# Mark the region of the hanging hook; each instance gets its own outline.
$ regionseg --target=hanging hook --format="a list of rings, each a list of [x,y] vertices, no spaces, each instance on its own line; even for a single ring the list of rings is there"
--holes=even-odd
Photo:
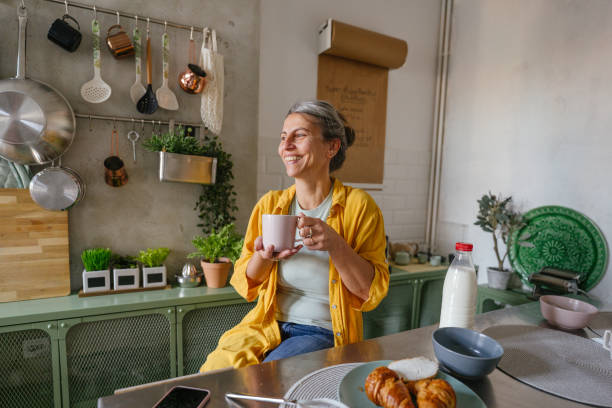
[[[95,3],[93,6],[94,18],[95,21],[97,18],[97,13]]]
[[[64,0],[65,8],[65,14],[69,14],[68,9],[68,4],[67,0]]]
[[[89,131],[91,132],[93,131],[92,122],[92,117],[93,116],[89,115]]]
[[[116,11],[117,19],[117,23],[115,24],[120,25],[120,15],[119,11]]]
[[[135,22],[136,29],[138,26],[138,15],[136,15],[134,16]]]
[[[147,36],[149,35],[150,27],[150,19],[151,18],[147,17]]]
[[[168,32],[167,31],[167,21],[164,21],[164,33]]]
[[[193,34],[194,28],[195,27],[191,26],[190,31],[190,40],[193,40]]]
[[[113,130],[116,130],[116,119],[117,118],[113,117]]]
[[[20,8],[23,9],[25,9],[25,4],[24,0],[21,0],[21,4]]]
[[[131,121],[132,119],[132,126],[133,124],[132,130],[135,130],[135,120],[132,116]]]
[[[141,119],[141,132],[144,131],[144,125],[145,127],[144,120],[144,119]]]

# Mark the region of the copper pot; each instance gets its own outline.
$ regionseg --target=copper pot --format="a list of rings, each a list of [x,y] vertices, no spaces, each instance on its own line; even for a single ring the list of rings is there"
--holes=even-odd
[[[180,87],[186,92],[192,94],[198,94],[202,92],[205,86],[206,82],[205,78],[206,74],[199,66],[190,63],[186,69],[179,75],[178,80]]]
[[[181,88],[186,92],[192,94],[198,94],[202,92],[205,86],[206,82],[205,78],[206,74],[201,67],[193,62],[196,61],[195,54],[195,42],[191,36],[189,46],[189,61],[186,69],[179,74],[178,81]]]

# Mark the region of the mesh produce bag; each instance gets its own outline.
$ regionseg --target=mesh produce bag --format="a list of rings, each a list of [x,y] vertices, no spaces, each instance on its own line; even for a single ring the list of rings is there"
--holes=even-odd
[[[201,66],[206,73],[206,85],[201,96],[201,115],[203,123],[209,130],[215,134],[220,134],[223,120],[223,100],[224,78],[224,69],[223,56],[217,50],[216,32],[214,29],[209,37],[208,30],[206,27],[202,45],[201,54]]]

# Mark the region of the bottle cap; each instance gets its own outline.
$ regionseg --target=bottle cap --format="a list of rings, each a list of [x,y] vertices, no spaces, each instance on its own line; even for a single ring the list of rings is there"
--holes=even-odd
[[[467,251],[471,252],[473,249],[473,244],[467,243],[457,242],[455,248],[456,250],[461,251]]]

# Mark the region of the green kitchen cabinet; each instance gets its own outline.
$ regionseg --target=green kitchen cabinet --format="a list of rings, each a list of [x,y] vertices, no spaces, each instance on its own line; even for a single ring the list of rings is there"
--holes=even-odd
[[[255,303],[248,303],[239,297],[234,300],[216,303],[204,303],[193,305],[181,306],[177,308],[177,341],[178,345],[177,360],[179,376],[197,373],[204,362],[207,355],[214,350],[222,334],[239,323],[246,314],[254,307]]]
[[[374,311],[364,313],[364,338],[368,339],[433,324],[439,321],[443,280],[446,274],[447,266],[433,266],[416,264],[401,266],[390,263],[390,282],[388,294]]]
[[[0,407],[57,408],[61,407],[59,358],[57,322],[52,321],[0,327],[0,380]]]
[[[165,379],[176,376],[176,366],[175,307],[167,307],[158,309],[86,317],[59,321],[59,343],[63,406],[76,408],[96,406],[96,401],[100,396],[112,394],[116,389]]]
[[[244,301],[231,287],[216,289],[202,287],[185,289],[176,287],[171,289],[78,298],[76,294],[62,297],[15,302],[0,303],[0,365],[0,407],[23,408],[94,408],[99,397],[111,394],[118,389],[197,372],[224,332],[239,322],[256,304]],[[419,265],[400,267],[391,264],[389,293],[376,310],[364,314],[364,336],[368,338],[389,334],[437,322],[439,315],[441,287],[447,268]]]
[[[502,308],[508,306],[515,306],[534,301],[534,300],[528,298],[529,294],[517,289],[509,289],[505,290],[490,288],[486,285],[478,285],[477,306],[476,314],[484,313]]]

